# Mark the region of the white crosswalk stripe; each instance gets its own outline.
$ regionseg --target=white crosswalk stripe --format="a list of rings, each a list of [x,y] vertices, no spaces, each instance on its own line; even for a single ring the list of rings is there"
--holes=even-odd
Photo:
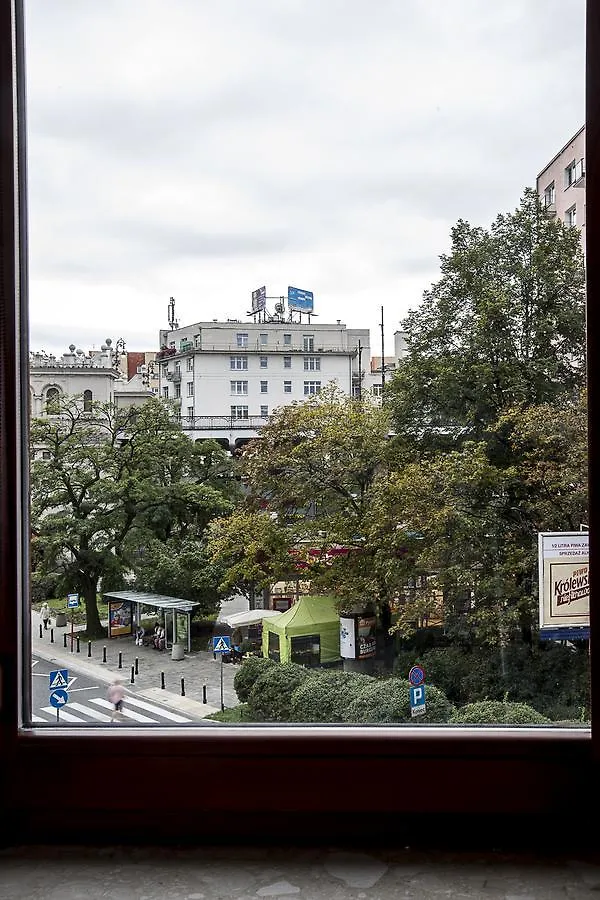
[[[85,724],[91,721],[101,723],[110,723],[113,706],[109,701],[101,697],[80,696],[80,700],[70,700],[67,707],[60,707],[59,723],[80,723]],[[123,718],[143,724],[164,724],[173,723],[180,724],[193,723],[192,719],[132,696],[127,695],[124,701]],[[32,715],[32,724],[56,724],[56,709],[50,706],[45,706],[36,710],[37,715]],[[46,713],[49,718],[43,718]]]

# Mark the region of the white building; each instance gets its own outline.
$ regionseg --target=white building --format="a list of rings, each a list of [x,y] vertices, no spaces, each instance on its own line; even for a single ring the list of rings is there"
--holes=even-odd
[[[538,175],[536,181],[536,189],[548,214],[557,217],[566,224],[577,227],[580,231],[582,248],[585,252],[586,193],[585,188],[585,124],[553,158]]]
[[[180,410],[182,426],[194,440],[214,438],[230,448],[239,447],[257,435],[260,428],[275,409],[318,393],[328,384],[333,383],[349,395],[357,395],[360,378],[370,367],[369,329],[348,329],[342,322],[332,325],[280,320],[261,322],[233,320],[205,322],[160,332],[160,349],[158,353],[160,396],[176,403]]]

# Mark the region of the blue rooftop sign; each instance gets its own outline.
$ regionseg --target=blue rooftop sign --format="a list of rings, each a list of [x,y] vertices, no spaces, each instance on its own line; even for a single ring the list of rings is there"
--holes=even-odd
[[[289,286],[288,289],[288,308],[292,310],[309,313],[313,312],[314,302],[314,296],[312,292]]]

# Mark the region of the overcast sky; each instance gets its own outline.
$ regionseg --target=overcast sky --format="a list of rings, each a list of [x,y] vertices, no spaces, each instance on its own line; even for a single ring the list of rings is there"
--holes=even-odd
[[[114,0],[26,0],[29,162],[31,348],[60,354],[71,341],[84,350],[122,336],[129,350],[158,349],[158,330],[167,326],[167,303],[173,295],[181,325],[208,319],[246,318],[252,290],[264,284],[269,296],[285,294],[289,285],[314,291],[318,322],[371,328],[372,351],[378,353],[380,308],[383,304],[388,353],[400,320],[439,275],[439,255],[449,248],[449,230],[459,217],[487,226],[498,212],[513,209],[523,189],[584,122],[584,0]]]

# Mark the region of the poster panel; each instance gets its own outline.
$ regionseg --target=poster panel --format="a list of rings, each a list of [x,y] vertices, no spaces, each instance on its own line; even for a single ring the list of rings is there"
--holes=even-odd
[[[356,630],[355,625],[356,617],[344,617],[340,616],[340,654],[343,659],[356,659]]]
[[[539,582],[539,622],[541,630],[560,627],[589,627],[589,534],[585,532],[558,532],[553,533],[539,533],[538,538]]]
[[[109,600],[108,604],[109,630],[109,638],[133,633],[133,628],[132,605],[129,601]]]
[[[358,654],[356,658],[363,659],[376,656],[376,616],[372,617],[360,617],[358,620]]]

